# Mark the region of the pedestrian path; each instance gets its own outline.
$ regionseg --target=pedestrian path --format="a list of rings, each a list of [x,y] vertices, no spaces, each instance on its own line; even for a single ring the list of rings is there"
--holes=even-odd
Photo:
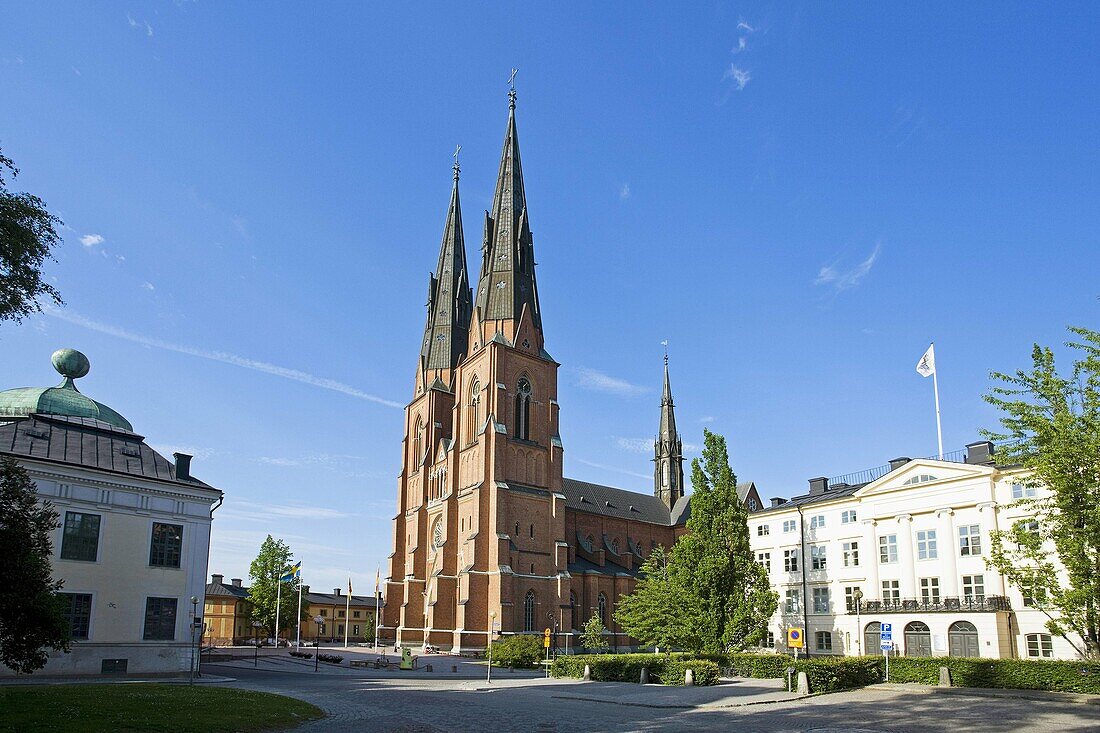
[[[576,682],[575,686],[556,692],[554,698],[641,707],[677,709],[707,709],[758,704],[793,700],[803,696],[787,691],[785,681],[769,679],[737,679],[723,680],[719,685],[686,687],[612,682]]]

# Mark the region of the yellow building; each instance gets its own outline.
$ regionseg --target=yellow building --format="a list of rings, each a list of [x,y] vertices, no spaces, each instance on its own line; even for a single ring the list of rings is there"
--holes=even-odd
[[[250,604],[247,598],[247,588],[242,587],[242,580],[238,578],[232,579],[229,585],[224,584],[224,576],[220,574],[213,574],[205,590],[203,646],[228,646],[242,643],[254,634],[249,619]]]

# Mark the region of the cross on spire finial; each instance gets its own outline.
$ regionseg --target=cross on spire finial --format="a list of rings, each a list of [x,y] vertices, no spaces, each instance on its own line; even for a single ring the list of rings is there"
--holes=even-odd
[[[668,339],[661,341],[661,345],[664,347],[664,363],[667,368],[668,365]]]
[[[509,98],[509,103],[510,109],[514,109],[516,101],[515,77],[518,72],[518,68],[512,67],[508,82],[510,89],[508,94]]]
[[[460,169],[459,160],[459,154],[461,150],[461,146],[460,144],[456,146],[455,153],[454,151],[453,156],[455,161],[453,166],[454,178],[457,181],[459,178]]]

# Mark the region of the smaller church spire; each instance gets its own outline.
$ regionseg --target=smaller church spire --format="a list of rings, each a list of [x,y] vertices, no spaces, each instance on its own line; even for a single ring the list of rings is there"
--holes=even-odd
[[[664,359],[664,385],[661,403],[661,411],[659,432],[655,442],[655,457],[654,494],[663,501],[670,511],[684,494],[683,479],[683,460],[681,440],[676,429],[673,398],[671,389],[668,365],[667,342],[662,343],[667,347]]]

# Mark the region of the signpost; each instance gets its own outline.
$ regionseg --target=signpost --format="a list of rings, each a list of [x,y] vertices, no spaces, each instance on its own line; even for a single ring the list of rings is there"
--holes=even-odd
[[[549,659],[551,639],[551,628],[545,628],[543,642],[546,653],[546,661],[545,665],[546,673],[546,677],[549,677]]]
[[[880,645],[885,658],[885,681],[889,682],[889,654],[893,647],[892,636],[892,623],[881,623],[881,634]]]
[[[795,657],[798,658],[798,650],[804,648],[804,629],[799,627],[790,627],[787,632],[787,647],[795,650]]]

